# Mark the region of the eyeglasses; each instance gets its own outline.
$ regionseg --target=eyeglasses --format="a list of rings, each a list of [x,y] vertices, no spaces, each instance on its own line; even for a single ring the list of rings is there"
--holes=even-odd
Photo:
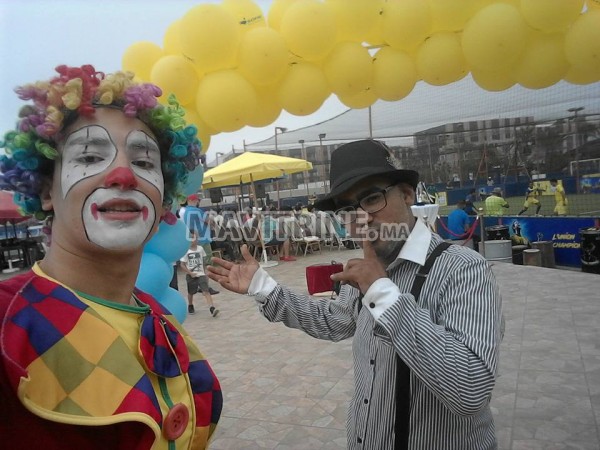
[[[387,201],[386,194],[398,184],[393,184],[383,189],[379,189],[375,192],[373,192],[359,199],[355,204],[342,207],[335,211],[336,218],[343,224],[349,224],[355,222],[357,217],[357,210],[359,207],[364,211],[370,214],[375,213],[383,209],[387,206]]]

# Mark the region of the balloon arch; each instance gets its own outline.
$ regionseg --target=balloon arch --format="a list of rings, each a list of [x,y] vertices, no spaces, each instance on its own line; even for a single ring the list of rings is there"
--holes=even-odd
[[[238,130],[245,126],[262,127],[271,124],[283,110],[297,116],[314,113],[330,95],[334,94],[349,108],[365,108],[377,100],[398,101],[408,95],[419,80],[435,86],[444,85],[460,80],[470,72],[479,87],[492,91],[505,90],[517,83],[532,89],[548,87],[563,79],[572,83],[587,84],[600,80],[600,0],[540,0],[274,0],[266,18],[258,5],[251,0],[223,0],[221,4],[199,4],[165,30],[162,47],[146,41],[131,44],[122,57],[122,68],[135,72],[139,78],[157,84],[167,93],[174,92],[188,111],[188,120],[197,125],[206,150],[213,134]]]
[[[186,110],[186,119],[197,126],[204,153],[209,148],[211,136],[223,132],[233,132],[246,126],[263,127],[273,123],[283,110],[301,116],[316,112],[332,93],[349,108],[366,108],[378,100],[397,101],[409,95],[418,80],[436,86],[454,83],[470,73],[480,88],[491,91],[503,91],[516,84],[533,89],[548,87],[563,79],[573,84],[589,84],[600,80],[600,0],[273,0],[266,18],[258,5],[251,0],[223,0],[221,4],[198,4],[165,29],[162,47],[152,42],[142,41],[131,44],[122,56],[123,69],[133,71],[139,79],[160,85],[166,95],[174,93]],[[190,192],[200,187],[201,172],[189,187]],[[164,232],[162,224],[156,239]]]

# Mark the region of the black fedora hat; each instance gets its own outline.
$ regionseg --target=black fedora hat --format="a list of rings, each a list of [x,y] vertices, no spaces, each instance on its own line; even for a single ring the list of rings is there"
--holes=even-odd
[[[347,191],[360,181],[368,177],[378,175],[393,182],[404,182],[416,189],[419,175],[417,171],[400,169],[400,164],[386,145],[376,140],[362,140],[345,144],[336,149],[332,154],[331,160],[330,183],[331,188],[329,193],[318,199],[315,203],[316,208],[323,211],[331,211],[336,209],[334,199]]]

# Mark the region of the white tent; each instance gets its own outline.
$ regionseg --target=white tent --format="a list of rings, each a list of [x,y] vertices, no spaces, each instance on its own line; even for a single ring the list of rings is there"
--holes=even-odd
[[[346,141],[367,138],[381,139],[392,145],[398,144],[411,145],[414,133],[445,124],[471,121],[523,117],[533,117],[537,123],[571,116],[567,109],[584,107],[580,114],[600,118],[600,82],[588,85],[575,85],[562,81],[546,89],[532,90],[516,85],[506,91],[490,92],[479,88],[469,75],[463,80],[444,86],[432,86],[420,81],[408,97],[396,102],[377,101],[372,107],[357,110],[351,109],[331,119],[306,127],[278,134],[277,139],[278,148],[297,147],[300,140],[304,140],[307,144],[319,142],[319,134],[325,133],[324,144],[334,144]],[[274,136],[259,142],[246,144],[246,150],[253,151],[272,150],[275,146]]]

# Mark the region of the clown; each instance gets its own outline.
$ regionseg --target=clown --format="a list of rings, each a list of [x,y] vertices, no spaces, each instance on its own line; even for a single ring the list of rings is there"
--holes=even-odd
[[[56,78],[16,89],[21,99],[33,101],[21,111],[18,129],[7,133],[3,145],[7,154],[0,160],[0,188],[16,192],[15,200],[24,212],[46,220],[46,230],[52,240],[45,258],[26,273],[0,283],[0,399],[6,419],[0,422],[0,435],[6,448],[36,448],[137,449],[206,448],[221,413],[222,397],[218,380],[200,352],[172,315],[150,296],[134,288],[144,244],[154,235],[161,220],[175,221],[169,206],[185,197],[181,194],[189,173],[197,167],[201,153],[195,127],[186,125],[182,117],[185,113],[173,96],[166,107],[156,103],[162,91],[154,85],[135,83],[131,73],[118,72],[107,76],[90,66],[77,67],[58,66]]]

